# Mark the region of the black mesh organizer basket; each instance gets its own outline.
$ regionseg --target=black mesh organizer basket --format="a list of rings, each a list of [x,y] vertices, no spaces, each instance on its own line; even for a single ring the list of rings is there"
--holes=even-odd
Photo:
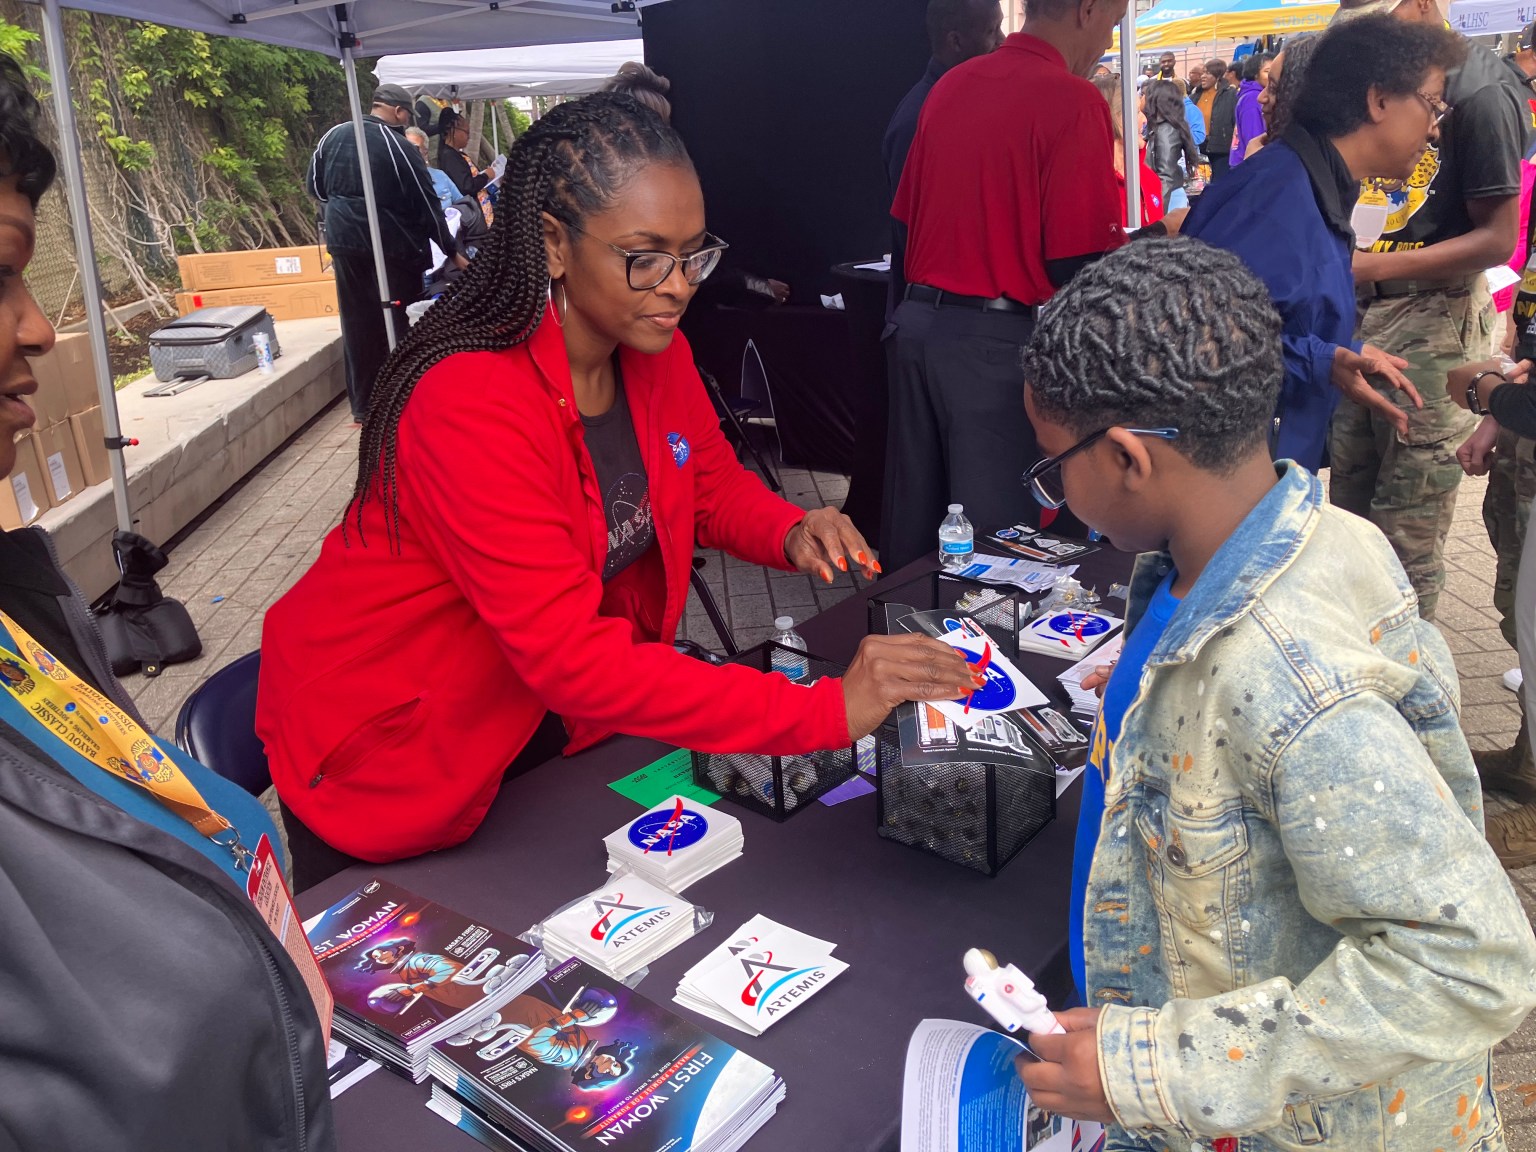
[[[692,753],[694,782],[740,805],[781,821],[806,807],[825,793],[850,779],[857,769],[852,745],[830,751],[784,756],[749,754]],[[822,658],[778,645],[770,641],[741,653],[727,663],[744,665],[765,673],[772,672],[776,653],[781,661],[804,660],[809,664],[805,682],[810,684],[826,676],[841,676],[846,668]]]
[[[983,626],[1010,661],[1018,656],[1017,636],[1021,594],[1018,590],[986,585],[966,578],[935,570],[913,580],[884,591],[868,600],[869,631],[883,635],[899,635],[909,631],[897,622],[912,612],[947,611],[953,610],[969,616]],[[982,596],[994,597],[978,609],[956,607],[964,598]]]
[[[1056,816],[1055,761],[1005,716],[982,721],[983,737],[1009,749],[1009,754],[999,753],[995,761],[956,758],[909,764],[903,762],[897,724],[928,724],[941,745],[947,732],[940,713],[921,705],[904,705],[878,733],[877,813],[879,835],[994,877]]]

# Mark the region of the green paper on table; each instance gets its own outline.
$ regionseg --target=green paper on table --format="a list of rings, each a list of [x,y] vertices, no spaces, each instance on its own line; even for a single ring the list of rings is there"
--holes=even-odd
[[[609,787],[647,809],[654,807],[675,794],[703,805],[708,805],[719,799],[718,795],[694,783],[691,752],[684,749],[677,749],[628,776],[610,783]]]

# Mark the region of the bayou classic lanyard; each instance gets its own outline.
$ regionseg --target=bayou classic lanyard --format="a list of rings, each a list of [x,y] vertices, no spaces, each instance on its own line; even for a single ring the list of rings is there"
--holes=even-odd
[[[108,699],[57,660],[6,613],[0,611],[0,623],[32,658],[26,659],[0,644],[0,683],[34,717],[64,743],[102,769],[149,791],[164,807],[186,820],[201,834],[232,853],[237,871],[246,871],[251,854],[229,821],[211,808],[188,778],[159,748],[143,728]]]

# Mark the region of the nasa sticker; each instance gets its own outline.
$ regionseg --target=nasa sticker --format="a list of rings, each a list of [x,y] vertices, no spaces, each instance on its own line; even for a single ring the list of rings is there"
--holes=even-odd
[[[680,813],[670,809],[646,813],[629,825],[628,838],[632,845],[645,851],[653,851],[666,855],[675,853],[699,843],[708,833],[708,822],[702,813],[692,809],[685,809]]]
[[[968,698],[962,697],[954,702],[963,705],[968,703],[971,709],[980,712],[1006,711],[1012,708],[1018,700],[1017,686],[1007,672],[995,661],[986,668],[983,674],[986,680],[985,686],[978,689]],[[981,652],[953,645],[956,652],[973,665],[979,660]]]
[[[691,447],[687,439],[680,433],[675,432],[667,434],[667,439],[675,463],[678,468],[682,468],[689,460],[691,453]]]
[[[1004,528],[995,533],[997,538],[1006,540],[1017,539],[1020,535],[1018,528]]]
[[[1053,616],[1044,622],[1044,630],[1065,637],[1086,639],[1107,633],[1111,627],[1109,622],[1096,615],[1065,612]]]

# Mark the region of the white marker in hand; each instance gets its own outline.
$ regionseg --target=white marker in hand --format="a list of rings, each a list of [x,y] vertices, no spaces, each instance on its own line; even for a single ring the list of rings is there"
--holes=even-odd
[[[993,953],[973,948],[965,953],[963,961],[966,974],[965,989],[1007,1032],[1024,1031],[1039,1034],[1065,1033],[1064,1029],[1049,1009],[1045,998],[1035,988],[1031,980],[1014,965],[999,966]]]

